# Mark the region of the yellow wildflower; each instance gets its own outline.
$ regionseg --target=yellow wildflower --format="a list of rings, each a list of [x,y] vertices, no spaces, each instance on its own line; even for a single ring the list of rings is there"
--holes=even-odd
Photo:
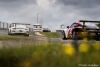
[[[93,45],[96,50],[99,50],[100,48],[100,44],[98,43],[96,43]]]
[[[74,48],[72,45],[66,45],[64,51],[65,49],[65,53],[71,56],[75,53],[75,49]]]
[[[83,38],[83,42],[84,40],[85,42],[89,40],[87,38]]]
[[[81,52],[88,52],[89,48],[88,44],[82,43],[81,45],[80,43],[79,50]]]

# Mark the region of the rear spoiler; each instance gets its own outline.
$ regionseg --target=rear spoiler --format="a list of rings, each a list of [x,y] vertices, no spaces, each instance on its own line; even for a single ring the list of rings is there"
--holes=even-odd
[[[11,23],[14,24],[20,24],[29,25],[31,24],[21,23]]]
[[[96,21],[84,20],[79,20],[79,22],[87,22],[96,23],[100,23],[100,21]]]
[[[30,24],[22,23],[11,23],[14,24],[15,24],[15,28],[16,26],[16,24],[23,24],[27,26],[27,25],[31,25]],[[9,25],[11,26],[11,24]]]
[[[83,22],[83,27],[84,29],[85,25],[86,22],[95,23],[100,23],[100,21],[96,21],[86,20],[79,20],[79,22]]]

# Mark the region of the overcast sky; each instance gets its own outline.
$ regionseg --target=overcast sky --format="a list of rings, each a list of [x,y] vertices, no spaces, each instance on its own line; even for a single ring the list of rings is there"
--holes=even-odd
[[[38,16],[40,25],[41,24],[43,24],[43,27],[48,27],[53,30],[60,29],[60,25],[63,24],[67,26],[68,25],[72,24],[72,23],[81,19],[92,20],[100,20],[100,0],[0,0],[0,21],[5,22],[11,23],[15,22],[22,23],[26,23],[35,24],[37,21],[37,13],[39,13]]]

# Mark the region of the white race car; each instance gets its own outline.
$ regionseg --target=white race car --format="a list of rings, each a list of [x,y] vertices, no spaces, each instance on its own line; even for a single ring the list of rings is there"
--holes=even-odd
[[[11,24],[10,25],[8,31],[8,35],[18,34],[22,34],[26,36],[29,36],[29,28],[26,26],[31,24],[18,23],[13,23]]]

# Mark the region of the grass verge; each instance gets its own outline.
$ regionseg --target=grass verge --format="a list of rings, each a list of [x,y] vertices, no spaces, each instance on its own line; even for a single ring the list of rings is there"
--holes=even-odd
[[[41,34],[47,37],[54,38],[62,38],[60,36],[55,33],[57,32],[41,32]]]
[[[27,40],[27,38],[16,37],[6,36],[0,36],[0,40]]]

